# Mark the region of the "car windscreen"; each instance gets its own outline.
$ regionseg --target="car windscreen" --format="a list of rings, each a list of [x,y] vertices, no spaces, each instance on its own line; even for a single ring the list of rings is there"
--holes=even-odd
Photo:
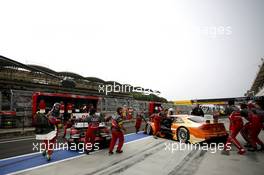
[[[192,116],[194,117],[189,117],[188,120],[189,120],[196,123],[201,123],[205,122],[205,119],[202,117],[196,116]]]

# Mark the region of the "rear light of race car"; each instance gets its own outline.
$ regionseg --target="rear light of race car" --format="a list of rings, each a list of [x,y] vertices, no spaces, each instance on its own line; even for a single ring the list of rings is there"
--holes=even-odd
[[[215,132],[225,131],[225,128],[223,124],[217,123],[219,124],[206,124],[201,126],[201,129],[206,131]]]
[[[209,125],[202,125],[200,128],[203,130],[210,130],[211,128],[211,126]]]

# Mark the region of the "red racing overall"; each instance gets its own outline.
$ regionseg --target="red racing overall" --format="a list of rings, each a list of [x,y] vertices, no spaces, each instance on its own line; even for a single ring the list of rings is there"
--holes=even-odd
[[[44,100],[40,100],[39,106],[40,112],[41,113],[45,113],[46,108],[46,104]]]
[[[230,132],[229,136],[225,145],[225,150],[227,149],[228,145],[230,145],[232,143],[239,149],[238,153],[240,154],[244,154],[245,152],[244,148],[242,146],[238,140],[237,141],[236,137],[242,128],[243,126],[243,120],[241,116],[240,117],[240,112],[232,112],[230,116],[229,117],[230,122],[230,126],[229,128]]]
[[[124,143],[124,134],[122,130],[123,121],[121,116],[119,115],[115,116],[113,116],[112,119],[112,127],[111,125],[112,133],[112,137],[111,142],[109,148],[109,153],[112,152],[113,152],[114,147],[117,141],[117,139],[119,140],[118,143],[117,152],[121,152],[122,151],[122,147]]]
[[[135,126],[136,130],[136,134],[140,129],[142,121],[142,117],[141,114],[138,114],[136,118]]]
[[[55,103],[53,106],[53,107],[49,113],[47,114],[48,120],[48,121],[51,125],[55,126],[55,133],[56,132],[54,137],[53,138],[49,140],[45,140],[43,141],[45,145],[45,151],[43,153],[44,157],[45,155],[47,156],[47,160],[49,160],[51,159],[51,155],[53,152],[53,151],[57,137],[58,137],[58,124],[60,124],[61,123],[60,118],[60,113],[59,108],[60,110],[60,105],[59,103]],[[54,134],[54,131],[52,131],[53,132]]]
[[[261,131],[262,127],[262,120],[260,116],[256,114],[252,113],[250,114],[249,115],[249,121],[250,119],[249,128],[249,140],[252,147],[256,150],[257,148],[257,144],[259,144],[263,150],[264,148],[264,143],[260,140],[258,136]]]
[[[90,117],[88,129],[87,129],[85,137],[85,148],[89,147],[93,147],[95,140],[97,129],[98,131],[100,121],[98,116],[94,114]],[[90,150],[85,150],[88,151],[92,151]]]
[[[153,135],[156,136],[160,130],[160,126],[161,118],[159,115],[160,114],[154,114],[153,118],[154,124],[154,126]]]
[[[244,139],[247,143],[248,144],[250,144],[249,133],[251,127],[251,123],[249,122],[247,122],[243,127],[240,132],[240,133]]]
[[[72,127],[73,125],[73,123],[72,119],[70,119],[65,123],[64,127],[64,131],[63,138],[65,138],[67,131],[67,129]]]
[[[53,139],[49,140],[44,140],[45,148],[45,152],[46,150],[45,154],[48,154],[46,155],[51,156],[53,152],[54,147],[58,136],[58,127],[57,127],[60,122],[60,120],[57,120],[54,116],[50,116],[48,120],[49,120],[49,123],[55,126],[57,130],[56,136]]]

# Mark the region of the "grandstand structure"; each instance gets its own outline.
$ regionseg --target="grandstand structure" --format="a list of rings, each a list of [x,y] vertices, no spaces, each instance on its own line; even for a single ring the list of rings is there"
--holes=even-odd
[[[249,89],[245,95],[248,96],[264,96],[264,60],[262,57],[261,61],[262,61],[260,65],[259,64],[259,69],[255,78],[250,89],[250,91]]]
[[[97,95],[101,95],[98,90],[98,85],[103,84],[111,83],[95,77],[84,77],[75,73],[69,72],[57,72],[48,68],[42,66],[36,65],[26,65],[2,56],[0,56],[0,77],[1,89],[10,89],[15,86],[15,89],[33,90],[39,89],[47,91],[56,92],[71,92],[74,90],[75,94],[77,92],[81,94],[86,93],[84,94]],[[120,93],[111,93],[109,94],[115,96],[128,97],[129,99],[130,94]],[[65,82],[69,84],[74,81],[75,87],[64,85],[63,83]]]
[[[33,122],[32,118],[33,118],[36,106],[39,100],[34,100],[34,96],[37,94],[52,94],[50,99],[53,98],[51,102],[53,103],[56,96],[58,97],[56,102],[60,102],[62,100],[69,102],[70,100],[75,101],[83,101],[91,97],[94,98],[98,98],[97,109],[103,112],[111,113],[115,112],[117,106],[125,106],[134,108],[136,110],[142,110],[147,111],[148,109],[149,100],[138,100],[133,93],[117,92],[111,92],[106,95],[105,93],[99,91],[99,86],[116,83],[115,84],[121,85],[120,83],[113,81],[105,81],[99,78],[93,77],[86,77],[70,72],[58,72],[39,65],[27,65],[0,55],[0,128],[16,127],[32,126]],[[49,103],[48,110],[52,107]],[[44,98],[47,100],[50,98]]]

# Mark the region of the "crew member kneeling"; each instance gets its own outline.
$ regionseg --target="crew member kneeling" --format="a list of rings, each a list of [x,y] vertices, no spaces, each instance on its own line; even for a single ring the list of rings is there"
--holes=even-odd
[[[243,121],[240,112],[234,112],[236,111],[232,112],[230,116],[229,115],[230,125],[230,133],[224,148],[225,151],[230,151],[226,148],[229,147],[232,142],[238,149],[238,154],[244,154],[245,152],[244,148],[242,146],[238,140],[236,138],[240,131],[243,127]]]

